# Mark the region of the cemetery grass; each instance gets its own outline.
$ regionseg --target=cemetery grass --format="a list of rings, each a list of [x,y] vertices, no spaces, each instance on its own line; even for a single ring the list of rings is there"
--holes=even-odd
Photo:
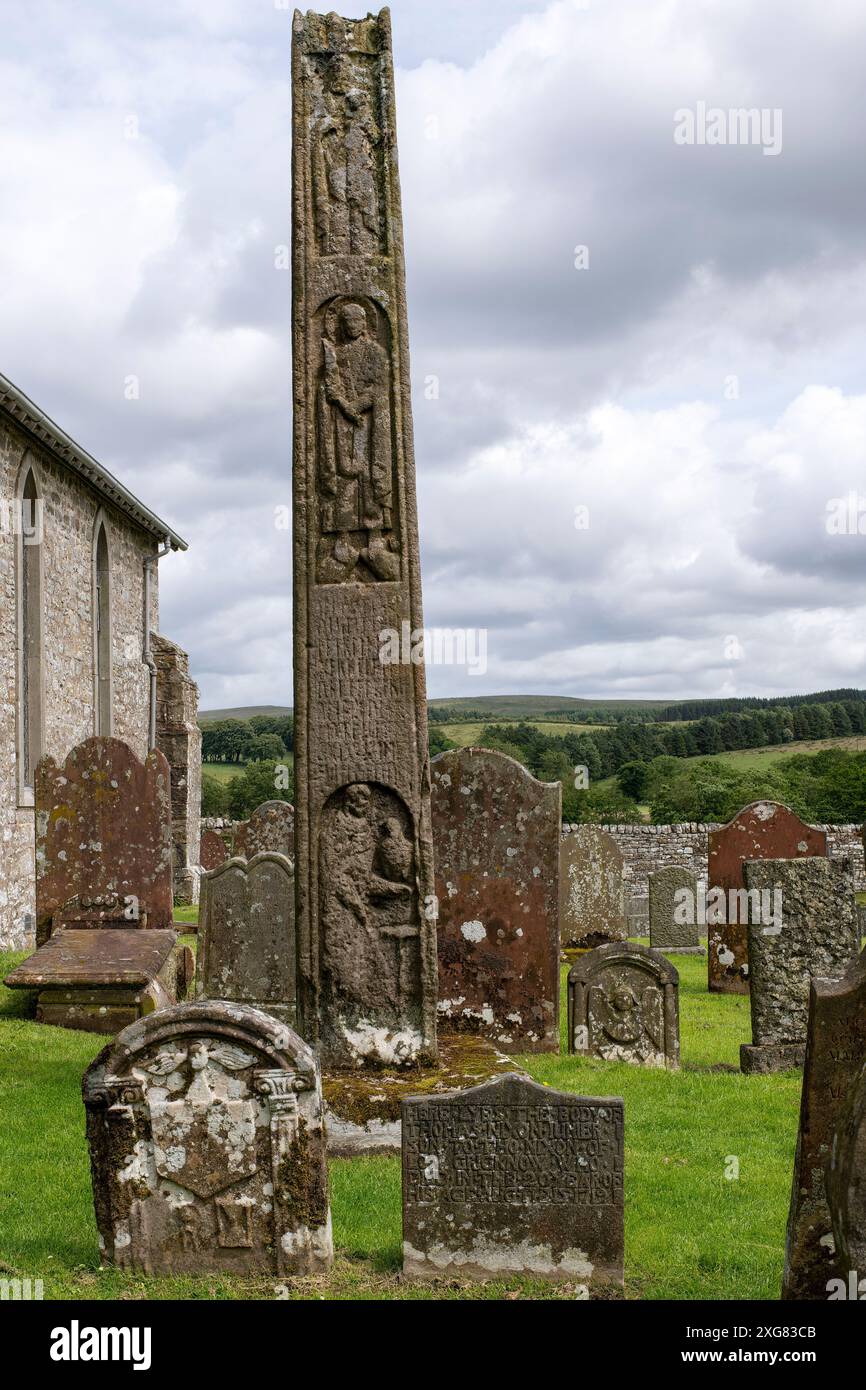
[[[750,1038],[748,999],[707,994],[705,959],[674,956],[681,978],[683,1070],[678,1075],[564,1056],[531,1056],[519,1060],[538,1081],[575,1093],[624,1096],[626,1119],[626,1297],[633,1299],[778,1299],[800,1093],[799,1074],[744,1078],[737,1069],[739,1043]],[[99,1269],[80,1087],[81,1074],[106,1041],[92,1035],[37,1025],[28,1015],[28,995],[0,988],[0,1277],[42,1278],[46,1298],[135,1299],[574,1299],[575,1288],[516,1278],[479,1285],[447,1278],[430,1285],[403,1282],[400,1273],[400,1164],[394,1156],[336,1160],[330,1164],[336,1259],[331,1275],[311,1279],[147,1278]],[[23,957],[0,954],[0,978]]]

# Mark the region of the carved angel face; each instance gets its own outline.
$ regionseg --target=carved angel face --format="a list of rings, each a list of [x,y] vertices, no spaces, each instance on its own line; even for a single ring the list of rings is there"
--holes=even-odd
[[[623,1015],[637,1009],[637,1001],[632,991],[624,986],[615,990],[611,999],[611,1007],[619,1014]]]

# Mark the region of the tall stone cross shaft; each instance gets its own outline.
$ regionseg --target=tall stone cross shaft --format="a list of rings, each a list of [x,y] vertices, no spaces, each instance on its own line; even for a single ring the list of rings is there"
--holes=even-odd
[[[296,878],[301,1030],[330,1067],[436,1060],[437,959],[424,664],[392,659],[422,623],[401,208],[397,164],[389,11],[359,20],[295,12],[293,31],[294,706],[296,798]]]

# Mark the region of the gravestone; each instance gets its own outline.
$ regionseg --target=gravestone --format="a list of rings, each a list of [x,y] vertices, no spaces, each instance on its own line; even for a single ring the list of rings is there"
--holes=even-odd
[[[103,1261],[138,1274],[308,1275],[326,1271],[331,1265],[332,1247],[320,1080],[313,1052],[284,1024],[246,1005],[207,1001],[173,1007],[136,1023],[119,1034],[87,1069],[83,1081],[95,1208]]]
[[[202,878],[197,989],[198,997],[250,1003],[293,1027],[296,1014],[296,953],[293,862],[283,855],[265,852],[247,860],[234,857]]]
[[[209,829],[202,831],[200,839],[200,864],[203,871],[210,872],[217,868],[229,858],[229,850],[223,837],[216,830]]]
[[[628,931],[623,880],[623,857],[611,835],[590,825],[582,825],[562,838],[560,861],[560,921],[562,945],[568,947],[590,947],[607,942],[626,939]]]
[[[827,835],[806,824],[783,804],[761,800],[744,808],[729,822],[708,835],[708,884],[707,907],[708,949],[708,984],[711,992],[749,993],[748,943],[747,938],[748,916],[745,903],[744,862],[752,860],[776,860],[827,855]],[[712,902],[714,890],[720,890],[717,896],[725,902],[721,908]]]
[[[568,1050],[573,1053],[613,1061],[624,1061],[641,1066],[679,1068],[679,1035],[678,970],[656,950],[632,943],[611,943],[583,954],[570,970],[568,978]]]
[[[294,859],[294,837],[295,815],[294,807],[289,803],[277,800],[273,800],[264,803],[255,809],[249,819],[239,824],[234,837],[233,856],[251,859],[258,853],[273,852]]]
[[[523,766],[501,753],[479,749],[456,749],[439,754],[432,762],[432,813],[438,907],[439,1025],[450,1030],[477,1032],[509,1051],[559,1051],[559,973],[558,866],[561,831],[561,786],[538,782]]]
[[[330,1067],[433,1062],[436,1051],[437,968],[426,705],[419,564],[402,229],[399,192],[389,12],[360,20],[296,13],[293,24],[293,317],[296,874],[301,1029]]]
[[[651,947],[658,950],[686,954],[705,954],[699,938],[698,909],[699,880],[690,870],[677,866],[668,866],[649,874],[649,934]]]
[[[37,946],[42,944],[62,921],[64,906],[73,901],[91,911],[93,922],[117,920],[150,928],[170,929],[173,921],[170,769],[164,754],[153,749],[142,763],[125,743],[115,738],[94,737],[73,748],[60,768],[50,756],[39,760],[35,780]]]
[[[623,1100],[585,1097],[557,1091],[519,1076],[508,1075],[451,1096],[409,1098],[402,1104],[403,1271],[409,1277],[459,1276],[484,1279],[523,1275],[578,1283],[591,1296],[614,1297],[623,1284]]]
[[[847,1277],[847,1270],[841,1273],[835,1250],[827,1186],[827,1171],[835,1134],[850,1098],[861,1078],[866,1054],[866,952],[840,981],[812,980],[799,1128],[788,1222],[782,1298],[795,1300],[826,1299],[828,1279]]]
[[[860,955],[860,937],[854,898],[851,860],[810,859],[749,861],[744,866],[745,885],[754,901],[748,933],[753,1043],[740,1045],[741,1069],[747,1073],[776,1071],[803,1065],[806,1048],[810,986],[813,979],[832,980],[841,978]]]
[[[834,1132],[826,1174],[827,1192],[833,1231],[837,1277],[841,1282],[845,1297],[856,1297],[859,1302],[866,1296],[866,1063],[842,1107]]]

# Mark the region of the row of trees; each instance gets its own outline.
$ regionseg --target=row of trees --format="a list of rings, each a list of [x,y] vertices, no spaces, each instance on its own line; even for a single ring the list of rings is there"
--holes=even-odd
[[[724,713],[781,707],[794,708],[800,705],[826,704],[856,700],[866,702],[866,692],[855,688],[843,688],[834,690],[794,696],[774,697],[731,697],[687,701],[668,706],[657,714],[655,718],[666,722],[699,719],[705,716],[718,716]]]
[[[277,760],[293,750],[293,715],[256,715],[247,720],[232,718],[205,723],[202,728],[202,757],[204,762],[219,763],[242,763],[267,760]]]
[[[293,769],[284,764],[269,760],[249,762],[237,775],[224,782],[203,770],[202,778],[201,814],[206,817],[223,817],[235,820],[247,819],[256,807],[268,800],[294,801],[294,782]]]

